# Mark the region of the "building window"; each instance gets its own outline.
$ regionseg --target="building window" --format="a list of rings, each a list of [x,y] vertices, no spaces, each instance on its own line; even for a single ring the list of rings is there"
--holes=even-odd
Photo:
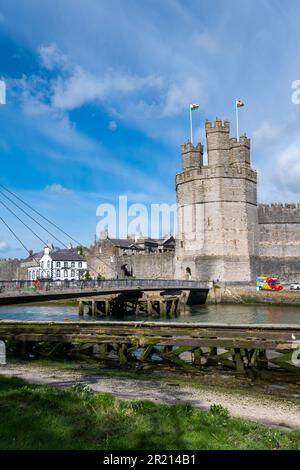
[[[56,262],[56,267],[59,268],[60,268],[61,265],[60,262]]]
[[[35,271],[32,271],[32,278],[34,281],[35,277]]]
[[[68,262],[64,262],[64,267],[67,268],[68,266]]]
[[[47,268],[50,268],[50,260],[48,260],[47,263]]]
[[[59,268],[56,272],[56,277],[59,278],[60,276],[60,272]]]
[[[74,268],[75,266],[75,262],[71,262],[71,267]]]
[[[44,262],[42,260],[40,264],[42,269],[43,267],[44,269]]]
[[[79,268],[83,267],[82,266],[82,262],[79,262],[78,265]]]
[[[47,278],[48,278],[52,277],[50,275],[50,271],[47,271]]]
[[[68,277],[68,271],[66,270],[64,270],[64,277]]]
[[[75,270],[71,270],[71,276],[72,278],[75,277]]]

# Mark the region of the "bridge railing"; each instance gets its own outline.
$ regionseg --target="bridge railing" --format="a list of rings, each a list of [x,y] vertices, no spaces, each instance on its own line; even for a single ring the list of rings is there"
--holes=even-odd
[[[207,284],[200,281],[185,280],[141,279],[130,279],[87,280],[57,280],[43,279],[34,281],[28,280],[0,281],[0,293],[11,292],[49,291],[74,290],[78,291],[89,290],[122,289],[130,288],[161,289],[167,288],[182,289],[198,289],[207,288]]]

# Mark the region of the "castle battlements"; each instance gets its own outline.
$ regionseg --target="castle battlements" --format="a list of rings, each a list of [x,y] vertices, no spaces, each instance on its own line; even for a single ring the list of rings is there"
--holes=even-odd
[[[229,178],[243,178],[247,179],[256,183],[257,179],[257,174],[255,170],[251,169],[248,165],[241,165],[229,166],[216,166],[214,167],[204,166],[197,168],[191,168],[184,171],[176,174],[176,185],[184,183],[190,181],[194,180],[214,178],[218,177]]]
[[[258,213],[259,223],[264,224],[281,224],[300,223],[300,203],[272,203],[270,204],[258,204]]]
[[[240,137],[238,142],[236,137],[233,137],[229,138],[230,146],[230,148],[233,148],[246,147],[250,149],[250,140],[251,139],[247,138],[246,134],[245,134],[241,136]]]
[[[181,153],[196,152],[203,153],[203,145],[199,142],[195,147],[189,140],[188,142],[181,145]]]
[[[224,120],[224,122],[221,120],[217,118],[216,118],[214,122],[207,120],[206,119],[205,126],[206,133],[215,132],[225,132],[229,134],[230,130],[230,123],[228,120]]]
[[[278,210],[283,209],[299,209],[300,207],[300,203],[261,203],[257,205],[261,210],[265,210],[278,209]]]

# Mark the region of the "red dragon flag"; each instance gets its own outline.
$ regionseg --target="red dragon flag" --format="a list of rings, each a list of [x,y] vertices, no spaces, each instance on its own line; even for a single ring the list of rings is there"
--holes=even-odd
[[[243,107],[244,106],[244,102],[240,101],[242,100],[237,99],[236,102],[236,106],[239,107]]]
[[[191,104],[190,105],[190,141],[193,145],[193,134],[192,117],[192,112],[198,109],[199,109],[199,105],[194,103],[193,103]]]
[[[193,111],[197,110],[199,107],[199,105],[197,104],[190,104],[190,110]]]
[[[236,136],[238,142],[239,140],[239,116],[238,109],[242,107],[244,107],[244,102],[238,99],[235,100],[236,108],[235,106],[236,114]]]

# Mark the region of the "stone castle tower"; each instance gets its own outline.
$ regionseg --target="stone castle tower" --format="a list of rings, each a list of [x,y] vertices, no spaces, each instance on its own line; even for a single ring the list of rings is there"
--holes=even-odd
[[[204,165],[203,160],[203,146],[200,142],[196,147],[189,142],[181,146],[182,162],[182,172],[176,175],[177,214],[178,220],[178,238],[175,258],[176,278],[188,278],[205,280],[238,281],[248,282],[255,279],[255,268],[257,256],[258,217],[257,202],[257,172],[251,168],[250,159],[250,140],[244,135],[238,140],[230,137],[230,122],[217,119],[214,123],[207,121],[205,125],[207,145],[207,153],[208,163]]]

